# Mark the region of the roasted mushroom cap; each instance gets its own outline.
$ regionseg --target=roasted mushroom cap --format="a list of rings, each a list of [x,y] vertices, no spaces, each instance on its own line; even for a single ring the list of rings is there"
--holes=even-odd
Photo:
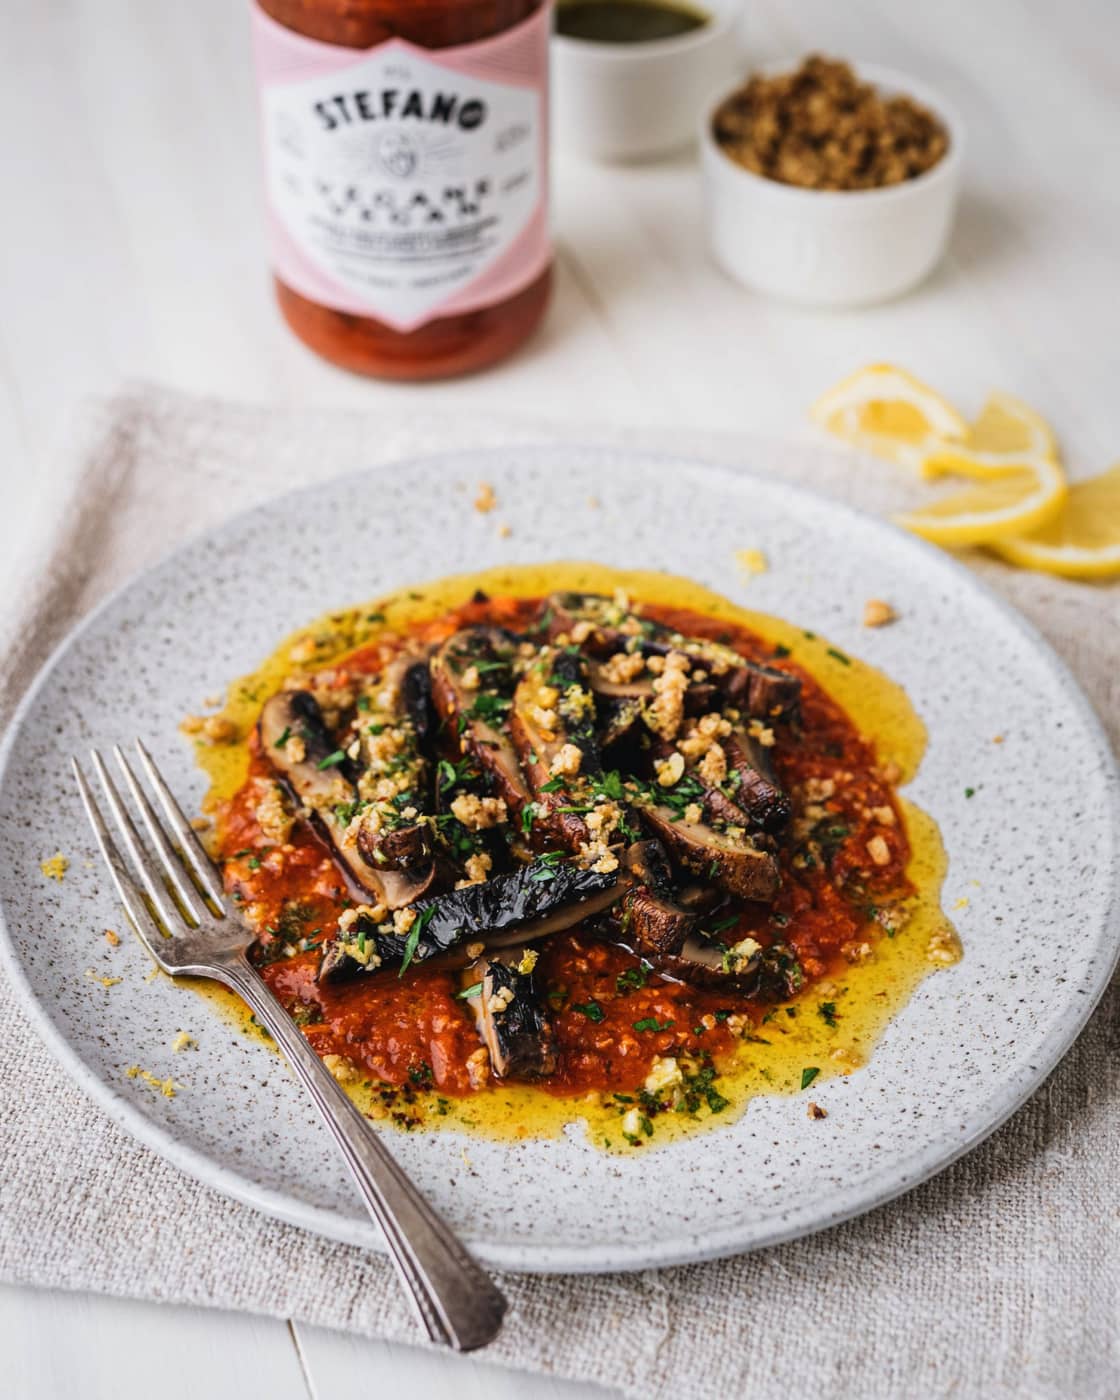
[[[371,861],[359,843],[360,826],[352,830],[352,817],[361,804],[352,762],[338,749],[325,725],[320,705],[309,691],[292,690],[275,693],[263,706],[257,727],[261,750],[300,811],[306,812],[312,826],[329,847],[346,875],[366,895],[394,910],[420,898],[430,887],[434,872],[433,861],[419,859],[395,869],[389,859]]]
[[[649,801],[640,804],[639,809],[643,820],[650,830],[664,845],[672,857],[687,870],[744,899],[771,903],[780,887],[780,873],[773,852],[759,847],[752,836],[742,828],[732,827],[721,830],[705,821],[690,821],[676,814],[672,808]]]
[[[634,886],[623,898],[621,906],[623,923],[630,937],[639,948],[658,952],[674,952],[696,929],[699,922],[698,915],[684,908],[674,900],[671,888],[671,873],[664,848],[658,841],[644,841],[633,844],[625,854],[625,863],[634,879]]]
[[[496,1078],[538,1078],[554,1073],[557,1057],[552,1029],[541,992],[534,974],[536,952],[528,951],[519,954],[483,958],[466,973],[479,988],[466,1000],[474,1015],[481,1039],[489,1053],[491,1070]]]
[[[376,923],[364,912],[325,947],[318,977],[324,981],[351,973],[375,971],[382,966],[418,963],[451,953],[456,961],[466,961],[466,946],[478,942],[491,949],[534,940],[569,927],[615,903],[630,885],[625,872],[603,873],[582,869],[570,861],[539,859],[514,870],[418,903],[410,909],[412,920],[399,916]]]
[[[595,704],[588,682],[586,664],[581,657],[545,647],[527,668],[515,690],[509,724],[516,751],[534,794],[534,824],[547,828],[570,850],[578,852],[589,840],[589,830],[582,816],[576,790],[602,771],[595,726]]]
[[[491,781],[496,795],[504,798],[511,815],[518,815],[532,797],[506,728],[506,716],[510,708],[518,638],[498,627],[476,627],[460,630],[445,642],[431,661],[432,700],[449,734],[455,737],[462,755],[470,755]]]

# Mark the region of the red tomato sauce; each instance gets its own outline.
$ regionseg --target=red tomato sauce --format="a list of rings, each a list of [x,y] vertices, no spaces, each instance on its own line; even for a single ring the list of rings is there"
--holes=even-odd
[[[332,935],[349,896],[328,851],[306,824],[297,823],[282,846],[269,841],[256,816],[263,779],[272,776],[253,736],[248,780],[219,814],[219,844],[227,887],[260,937],[254,952],[264,977],[320,1054],[342,1056],[375,1081],[462,1097],[480,1088],[467,1062],[480,1045],[471,1011],[458,996],[460,972],[424,966],[366,974],[345,985],[321,985],[315,981],[320,946]],[[804,977],[799,999],[820,981],[863,956],[882,931],[877,909],[913,892],[905,873],[911,849],[891,783],[878,768],[873,748],[809,672],[742,626],[679,609],[646,604],[644,614],[684,633],[722,641],[748,658],[798,674],[802,682],[802,727],[773,750],[778,778],[794,798],[794,840],[781,848],[782,887],[773,907],[746,905],[737,925],[720,935],[729,943],[750,935],[765,947],[780,940],[795,950]],[[577,927],[542,943],[537,973],[546,988],[559,1055],[558,1070],[540,1087],[559,1095],[636,1090],[657,1057],[683,1052],[717,1065],[734,1043],[777,1012],[730,988],[708,988],[664,980],[623,947],[596,941]],[[538,613],[541,600],[499,598],[472,601],[442,617],[410,629],[409,636],[437,643],[465,625],[491,621],[518,630]],[[316,680],[342,687],[355,675],[378,673],[403,639],[389,639],[354,651]]]

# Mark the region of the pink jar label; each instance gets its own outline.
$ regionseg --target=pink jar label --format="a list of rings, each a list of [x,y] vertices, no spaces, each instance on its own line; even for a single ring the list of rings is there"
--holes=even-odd
[[[259,87],[273,268],[282,281],[306,298],[336,310],[374,318],[404,332],[437,318],[478,310],[514,295],[541,274],[551,257],[547,215],[547,97],[550,8],[546,3],[523,23],[490,40],[432,51],[396,38],[362,51],[310,40],[276,23],[253,4],[253,32]]]

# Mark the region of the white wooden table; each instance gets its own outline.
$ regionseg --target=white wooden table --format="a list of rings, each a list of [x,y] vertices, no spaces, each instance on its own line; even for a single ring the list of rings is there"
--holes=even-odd
[[[800,426],[810,399],[853,367],[883,358],[911,367],[971,411],[992,386],[1011,390],[1052,416],[1075,475],[1092,474],[1120,456],[1116,315],[1120,294],[1120,8],[1111,0],[1074,6],[954,0],[919,7],[882,0],[746,0],[745,40],[753,60],[794,56],[811,48],[909,70],[945,92],[969,123],[966,192],[948,261],[921,290],[893,304],[857,313],[814,313],[765,302],[728,284],[704,257],[696,171],[690,158],[623,170],[556,162],[557,296],[545,330],[521,356],[485,376],[436,386],[400,387],[357,380],[321,364],[287,334],[275,313],[262,260],[260,197],[245,9],[229,0],[147,3],[130,0],[43,0],[6,7],[0,22],[0,198],[4,210],[0,275],[0,586],[49,526],[67,485],[51,458],[69,412],[80,398],[137,376],[216,395],[321,405],[488,409],[563,420],[785,432]],[[276,1321],[76,1295],[0,1288],[0,1339],[4,1394],[101,1400],[350,1397],[589,1397],[593,1390]]]

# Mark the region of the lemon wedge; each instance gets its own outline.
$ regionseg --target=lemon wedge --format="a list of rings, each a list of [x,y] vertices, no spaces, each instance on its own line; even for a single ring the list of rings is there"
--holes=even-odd
[[[1001,557],[1019,566],[1054,574],[1077,578],[1103,578],[1120,576],[1120,463],[1095,478],[1071,485],[1064,509],[1051,520],[1031,533],[993,543],[993,548]]]
[[[1061,465],[1046,456],[1023,457],[997,466],[960,455],[954,456],[952,474],[975,478],[978,484],[944,497],[923,508],[897,517],[896,522],[935,543],[952,546],[973,545],[1027,534],[1049,523],[1060,512],[1069,492]]]
[[[969,425],[945,399],[907,372],[887,364],[876,364],[857,371],[818,399],[811,409],[812,419],[830,433],[906,466],[920,467],[930,455],[956,441],[964,441],[969,435]]]
[[[990,395],[981,412],[959,444],[946,442],[938,445],[921,462],[922,473],[928,477],[955,472],[962,456],[967,459],[967,474],[975,476],[981,466],[1000,468],[1025,458],[1048,457],[1056,461],[1059,457],[1057,442],[1050,426],[1040,414],[1012,395],[997,392]]]

